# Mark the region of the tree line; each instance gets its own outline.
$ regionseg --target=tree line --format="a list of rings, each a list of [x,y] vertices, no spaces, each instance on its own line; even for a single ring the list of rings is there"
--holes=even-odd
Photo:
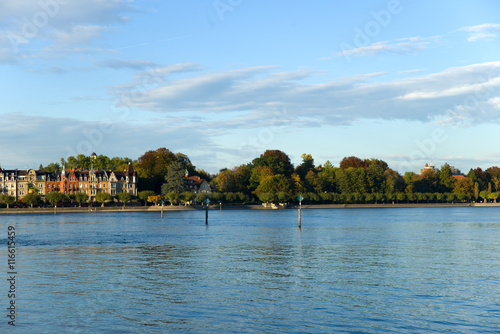
[[[459,176],[453,175],[451,166],[446,162],[440,169],[425,169],[422,174],[407,172],[402,175],[389,167],[385,161],[378,159],[363,159],[353,156],[343,158],[337,168],[329,160],[323,165],[316,165],[311,154],[303,154],[301,163],[296,167],[292,164],[288,155],[280,150],[267,150],[249,163],[234,167],[221,169],[216,175],[211,175],[194,167],[187,156],[181,153],[173,153],[163,147],[155,151],[149,151],[139,158],[135,167],[141,177],[139,186],[142,191],[149,191],[148,196],[155,195],[156,199],[167,200],[171,203],[189,203],[193,201],[202,202],[208,195],[200,194],[193,198],[186,191],[185,171],[191,175],[198,175],[210,182],[213,190],[208,196],[212,201],[235,204],[254,203],[285,203],[296,202],[299,194],[303,196],[305,203],[434,203],[484,201],[496,201],[500,195],[500,167],[490,167],[484,171],[480,168],[471,169],[466,175]]]
[[[422,174],[407,172],[402,175],[389,167],[385,161],[378,159],[363,159],[353,156],[343,158],[337,168],[329,161],[322,165],[316,165],[311,154],[303,154],[301,163],[296,166],[292,164],[288,155],[280,150],[267,150],[250,162],[230,169],[224,167],[215,176],[193,165],[186,154],[173,152],[165,148],[147,151],[136,160],[127,158],[99,156],[93,161],[82,155],[61,160],[61,164],[56,163],[39,167],[48,171],[52,168],[59,171],[61,166],[88,169],[93,165],[96,169],[124,169],[131,162],[139,178],[138,182],[139,192],[137,199],[146,202],[157,203],[167,201],[173,204],[201,202],[208,198],[213,202],[236,204],[259,203],[285,203],[296,202],[299,194],[303,196],[305,203],[433,203],[481,201],[496,202],[500,194],[500,167],[490,167],[484,171],[480,168],[471,169],[467,174],[460,177],[453,176],[451,168],[447,162],[439,169],[425,169]],[[213,191],[209,194],[199,194],[195,196],[187,187],[188,179],[186,175],[196,175],[210,183]]]

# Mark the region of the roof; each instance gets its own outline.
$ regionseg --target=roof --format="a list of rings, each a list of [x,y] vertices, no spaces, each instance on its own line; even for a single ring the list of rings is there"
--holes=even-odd
[[[452,177],[458,180],[459,179],[465,179],[465,176],[463,175],[452,175]]]

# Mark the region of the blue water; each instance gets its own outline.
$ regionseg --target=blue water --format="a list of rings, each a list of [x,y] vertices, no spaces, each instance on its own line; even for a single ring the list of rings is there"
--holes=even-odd
[[[23,333],[377,333],[500,333],[500,208],[399,208],[395,209],[323,209],[302,211],[302,230],[297,229],[297,210],[209,211],[209,226],[205,226],[204,211],[166,212],[163,220],[159,213],[107,213],[0,216],[4,244],[1,251],[2,261],[6,263],[7,225],[15,226],[17,234],[16,276],[16,332]],[[2,296],[0,332],[10,330],[6,319],[8,300]],[[5,297],[8,287],[4,279],[1,295]]]

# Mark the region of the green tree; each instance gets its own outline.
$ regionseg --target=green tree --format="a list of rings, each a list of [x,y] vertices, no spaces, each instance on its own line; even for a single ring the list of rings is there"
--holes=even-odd
[[[209,196],[205,193],[198,193],[195,198],[197,202],[201,204],[205,203],[205,201],[208,197]]]
[[[162,185],[164,182],[165,175],[167,174],[167,169],[171,162],[177,161],[177,156],[169,150],[165,148],[160,148],[154,151],[147,151],[139,158],[136,166],[134,166],[139,176],[139,184],[140,190],[150,190],[160,194]]]
[[[148,201],[148,198],[155,195],[155,192],[151,190],[143,190],[145,191],[141,191],[138,193],[138,197],[142,202],[147,205]]]
[[[381,189],[383,193],[390,194],[403,191],[404,191],[405,187],[405,182],[402,176],[397,172],[391,169],[388,169],[384,171],[383,178],[384,178],[383,183]]]
[[[497,203],[497,200],[500,195],[500,192],[493,192],[488,195],[488,199],[492,200],[495,203]]]
[[[6,204],[7,208],[9,208],[9,206],[15,202],[15,198],[13,196],[6,194],[1,194],[0,197],[0,202],[4,204]]]
[[[185,170],[179,162],[174,161],[169,164],[165,178],[166,183],[163,184],[161,188],[163,196],[172,192],[178,195],[185,190],[186,183]]]
[[[209,195],[210,200],[213,202],[219,202],[223,201],[224,197],[224,194],[217,192],[211,192]]]
[[[438,189],[442,192],[449,192],[453,190],[454,186],[455,179],[453,178],[450,166],[447,162],[441,168],[440,172],[439,173],[439,184]]]
[[[234,203],[238,201],[238,197],[236,193],[231,192],[227,192],[224,194],[225,200],[228,203]]]
[[[117,197],[118,200],[123,203],[124,208],[125,206],[125,204],[131,200],[133,195],[127,192],[119,192],[116,197]]]
[[[236,190],[236,183],[235,176],[233,170],[229,170],[227,169],[219,172],[219,174],[214,178],[213,183],[218,191],[221,192],[232,192]]]
[[[500,168],[495,166],[487,169],[486,171],[490,177],[493,187],[496,192],[500,191]]]
[[[327,160],[325,164],[319,173],[319,176],[321,180],[321,184],[323,185],[323,189],[328,192],[335,192],[336,190],[336,186],[335,173],[337,168],[333,167],[333,165],[328,161]]]
[[[484,201],[486,204],[488,201],[488,197],[489,199],[490,192],[489,192],[485,190],[484,190],[479,193],[479,197],[481,197]]]
[[[31,208],[33,208],[33,206],[39,203],[41,198],[39,194],[34,192],[31,192],[29,193],[23,197],[22,202],[26,204],[30,205]]]
[[[403,192],[397,192],[396,195],[396,199],[398,202],[403,201],[406,199],[406,194]]]
[[[111,201],[112,200],[112,196],[109,193],[105,192],[100,192],[96,194],[95,199],[98,203],[101,203],[101,206],[104,207],[105,203],[107,203]]]
[[[299,175],[302,180],[304,180],[309,171],[311,171],[315,168],[314,164],[314,160],[310,154],[305,154],[305,153],[301,155],[302,161],[302,163],[296,167],[295,172]]]
[[[436,170],[428,169],[430,170],[425,170],[420,176],[420,178],[415,180],[414,182],[415,192],[437,192],[439,187],[439,172]]]
[[[314,170],[309,170],[306,175],[304,180],[304,184],[307,191],[312,192],[320,193],[324,191],[323,188],[322,180]]]
[[[451,203],[455,201],[456,199],[456,197],[454,193],[445,193],[446,199],[447,202]]]
[[[180,194],[180,193],[173,191],[166,193],[165,196],[169,201],[171,204],[172,205],[176,204],[179,198]]]
[[[280,191],[276,194],[278,202],[280,203],[284,203],[288,202],[291,198],[291,195],[289,193]]]
[[[474,196],[474,182],[469,177],[465,178],[457,179],[454,184],[454,187],[452,192],[459,196],[471,198]]]
[[[256,189],[256,193],[260,200],[260,194],[265,193],[270,193],[277,194],[278,192],[282,192],[291,193],[291,180],[284,175],[280,174],[279,175],[275,175],[264,178]]]
[[[264,203],[271,203],[275,201],[275,197],[276,197],[274,193],[262,193],[257,197]]]
[[[236,193],[236,194],[238,198],[238,202],[240,203],[244,203],[243,204],[249,201],[249,196],[246,194],[242,192],[240,192]]]
[[[194,165],[191,162],[187,155],[179,152],[175,154],[177,161],[182,167],[184,170],[185,172],[186,170],[188,171],[188,175],[192,175],[191,176],[196,174],[196,169]]]
[[[253,160],[252,163],[254,167],[269,167],[274,175],[280,174],[290,177],[294,170],[293,166],[287,154],[279,150],[266,150],[260,157]]]
[[[79,205],[81,208],[81,203],[86,202],[87,202],[89,198],[88,195],[82,192],[79,192],[75,194],[75,201],[80,204]]]
[[[53,205],[55,205],[67,200],[68,199],[66,195],[62,193],[55,191],[47,193],[45,197],[47,201]]]
[[[57,163],[51,163],[41,169],[45,170],[43,171],[50,172],[60,172],[61,170],[61,166]]]
[[[182,192],[179,196],[179,198],[185,205],[190,203],[194,200],[195,196],[195,194],[194,193],[189,191],[184,191],[186,192]]]
[[[473,182],[478,183],[478,185],[479,191],[486,190],[488,186],[489,181],[488,177],[490,176],[486,173],[480,168],[475,168],[477,169],[471,169],[467,175],[467,177],[472,178]]]

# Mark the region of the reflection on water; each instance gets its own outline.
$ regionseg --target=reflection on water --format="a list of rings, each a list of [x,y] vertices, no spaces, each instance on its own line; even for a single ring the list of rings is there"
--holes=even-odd
[[[296,210],[210,212],[210,226],[204,226],[204,212],[167,212],[163,220],[154,213],[121,213],[13,216],[1,217],[4,224],[15,224],[18,232],[18,255],[19,287],[17,329],[29,333],[231,332],[315,333],[334,332],[497,332],[500,325],[500,216],[496,208],[302,210],[302,231],[297,228]]]

